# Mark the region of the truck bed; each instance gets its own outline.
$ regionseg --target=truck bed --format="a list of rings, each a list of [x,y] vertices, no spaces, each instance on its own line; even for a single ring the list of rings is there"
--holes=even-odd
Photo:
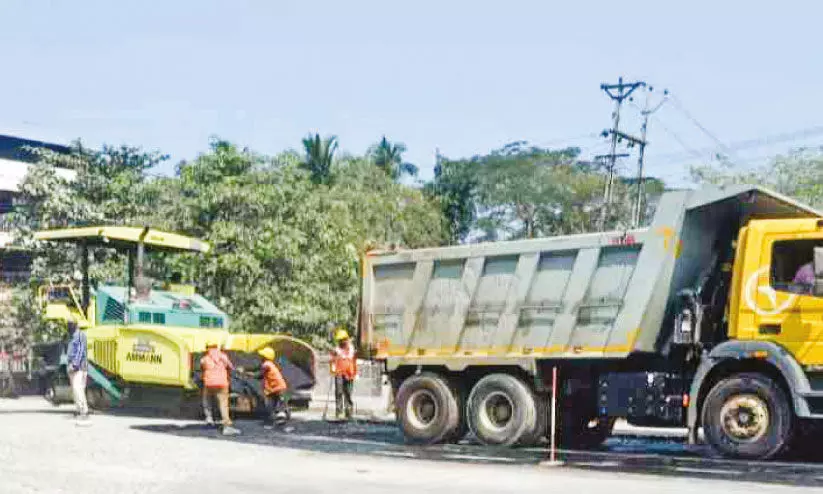
[[[444,365],[451,368],[541,359],[621,359],[635,353],[659,353],[664,347],[672,316],[672,303],[678,291],[695,285],[703,274],[716,263],[718,252],[730,249],[738,228],[753,218],[818,216],[818,212],[775,193],[757,187],[739,186],[705,190],[667,192],[660,200],[654,219],[646,229],[412,250],[368,253],[363,264],[360,342],[375,358],[388,360],[390,365]]]

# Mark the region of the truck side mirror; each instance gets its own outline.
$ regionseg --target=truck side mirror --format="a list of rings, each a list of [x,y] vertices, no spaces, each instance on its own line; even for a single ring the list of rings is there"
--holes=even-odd
[[[816,296],[823,296],[823,247],[815,247],[814,250],[813,266],[815,282],[814,283],[813,294]]]

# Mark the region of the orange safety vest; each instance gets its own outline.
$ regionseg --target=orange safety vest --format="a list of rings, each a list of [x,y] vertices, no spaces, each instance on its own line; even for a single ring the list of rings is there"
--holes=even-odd
[[[283,392],[287,389],[287,384],[276,364],[271,361],[267,360],[263,362],[261,367],[263,372],[262,378],[264,394],[267,396]]]
[[[336,347],[332,353],[331,363],[333,373],[338,377],[343,377],[349,380],[353,380],[357,374],[355,351],[354,346],[350,343],[345,347]]]
[[[234,368],[227,355],[218,349],[210,349],[206,355],[201,358],[201,369],[203,373],[203,381],[206,388],[229,388],[229,377],[228,370]]]

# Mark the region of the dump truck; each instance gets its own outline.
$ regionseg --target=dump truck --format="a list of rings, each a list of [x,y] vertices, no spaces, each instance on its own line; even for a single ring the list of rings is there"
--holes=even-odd
[[[219,343],[237,367],[253,368],[262,362],[256,351],[268,345],[275,349],[279,364],[288,383],[287,397],[294,408],[308,407],[312,388],[316,381],[316,353],[308,344],[289,336],[275,333],[231,332],[229,316],[190,286],[171,280],[160,286],[145,275],[146,256],[154,252],[183,252],[208,253],[210,245],[197,239],[146,227],[112,226],[89,227],[46,230],[35,233],[35,240],[77,244],[82,276],[81,286],[45,284],[38,289],[44,318],[64,324],[74,320],[87,336],[89,363],[89,402],[93,407],[103,409],[113,406],[147,407],[190,414],[201,411],[198,396],[200,376],[199,361],[210,341]],[[107,285],[99,283],[93,288],[89,273],[91,249],[114,249],[128,255],[127,285]],[[231,377],[231,405],[237,410],[253,412],[260,410],[263,390],[259,381],[236,371]],[[45,386],[46,398],[56,403],[70,399],[71,395],[65,375],[65,353],[46,362],[59,370],[48,373],[51,379]]]
[[[553,371],[557,371],[558,434],[564,448],[592,447],[606,440],[617,418],[639,426],[686,428],[691,444],[703,439],[726,458],[767,459],[783,453],[823,419],[823,219],[817,210],[757,186],[730,186],[668,192],[662,195],[648,227],[621,231],[410,250],[369,252],[364,258],[358,335],[362,351],[383,364],[391,382],[399,425],[409,443],[430,444],[459,440],[469,429],[480,443],[495,445],[535,444],[547,435]]]

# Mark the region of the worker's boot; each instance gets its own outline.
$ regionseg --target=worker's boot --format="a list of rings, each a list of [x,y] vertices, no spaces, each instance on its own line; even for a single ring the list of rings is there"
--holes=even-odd
[[[212,428],[215,424],[212,413],[209,409],[209,411],[204,412],[206,425]]]

